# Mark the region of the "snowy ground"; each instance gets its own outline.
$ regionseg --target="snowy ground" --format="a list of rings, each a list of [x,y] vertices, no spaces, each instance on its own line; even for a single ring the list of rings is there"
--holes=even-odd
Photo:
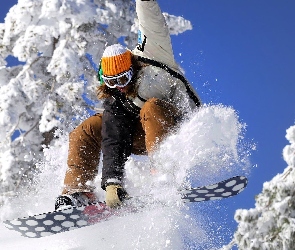
[[[142,212],[114,219],[91,226],[76,230],[38,239],[23,238],[18,233],[8,230],[0,222],[0,249],[68,249],[84,249],[173,249],[217,249],[228,242],[221,242],[209,236],[210,226],[199,211],[192,211],[191,206],[183,204],[177,192],[178,187],[197,186],[213,183],[235,175],[247,174],[251,168],[247,159],[252,149],[244,140],[245,126],[239,122],[236,113],[232,108],[221,106],[208,106],[202,108],[199,112],[192,115],[190,120],[186,121],[177,132],[168,137],[162,144],[154,156],[154,161],[157,167],[157,173],[151,177],[149,169],[150,160],[146,157],[132,156],[126,164],[126,184],[130,195],[145,197],[148,193],[153,198],[144,201],[150,203]],[[33,183],[28,184],[15,198],[6,198],[5,203],[0,209],[0,217],[2,221],[8,219],[42,213],[52,210],[54,205],[54,199],[60,192],[66,167],[67,147],[67,135],[61,133],[58,144],[46,150],[46,158],[39,165],[40,172]],[[97,187],[97,195],[102,199],[104,194],[101,189]],[[96,181],[96,187],[100,186],[99,175]],[[211,224],[221,223],[217,221]]]

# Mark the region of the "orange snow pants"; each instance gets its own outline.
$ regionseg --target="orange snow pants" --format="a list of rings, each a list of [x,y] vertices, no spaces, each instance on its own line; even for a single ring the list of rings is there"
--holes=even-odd
[[[100,159],[101,144],[102,138],[101,134],[102,124],[102,114],[97,114],[87,119],[71,132],[69,136],[69,147],[67,164],[69,165],[65,175],[63,194],[70,194],[76,192],[91,192],[93,189],[91,183],[95,178],[97,174],[97,169]],[[168,133],[176,125],[175,118],[179,114],[176,108],[164,101],[156,98],[150,98],[143,106],[140,112],[140,118],[138,121],[133,139],[133,145],[132,154],[149,154],[155,149],[157,145]]]

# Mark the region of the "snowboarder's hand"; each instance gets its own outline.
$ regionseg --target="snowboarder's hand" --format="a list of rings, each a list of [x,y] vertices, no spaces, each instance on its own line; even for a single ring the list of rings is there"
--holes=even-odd
[[[105,202],[106,200],[106,205],[111,208],[116,208],[122,205],[122,201],[128,196],[127,192],[119,185],[108,185],[106,188],[106,197]]]

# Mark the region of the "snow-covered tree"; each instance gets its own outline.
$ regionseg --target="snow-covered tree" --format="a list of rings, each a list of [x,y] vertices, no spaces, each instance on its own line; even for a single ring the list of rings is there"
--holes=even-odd
[[[283,250],[295,250],[295,125],[287,130],[286,138],[291,143],[285,147],[283,151],[283,156],[288,165],[288,166],[283,173],[276,176],[269,182],[264,183],[263,190],[256,198],[255,208],[249,210],[241,209],[236,211],[235,219],[239,224],[232,243],[223,249],[230,249],[235,244],[242,250],[274,250],[278,249]]]
[[[0,158],[0,193],[15,191],[22,180],[27,179],[35,168],[35,162],[42,158],[44,145],[48,145],[54,141],[53,132],[57,129],[68,131],[79,122],[81,117],[87,115],[87,110],[92,109],[95,102],[96,72],[92,63],[98,64],[101,56],[106,45],[120,42],[125,44],[132,49],[136,43],[137,31],[135,7],[134,1],[128,0],[19,0],[17,5],[11,8],[5,19],[5,23],[0,23]],[[177,34],[192,28],[190,22],[182,18],[165,14],[171,34]],[[7,65],[7,56],[12,56],[18,59],[21,63],[16,66]]]

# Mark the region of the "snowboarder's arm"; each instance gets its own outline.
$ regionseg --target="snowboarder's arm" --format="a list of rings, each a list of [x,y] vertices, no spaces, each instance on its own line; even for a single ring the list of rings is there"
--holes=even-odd
[[[136,0],[136,10],[138,17],[139,21],[139,25],[138,44],[135,50],[134,49],[134,54],[149,58],[163,63],[167,65],[175,70],[178,70],[178,67],[176,63],[174,58],[168,26],[167,25],[165,19],[157,2],[151,0],[147,1],[141,0]]]

